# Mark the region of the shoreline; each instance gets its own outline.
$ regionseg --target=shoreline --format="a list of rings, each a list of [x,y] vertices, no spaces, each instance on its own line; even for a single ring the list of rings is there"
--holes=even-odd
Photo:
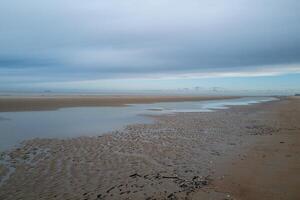
[[[296,132],[300,130],[298,123],[300,99],[286,98],[275,101],[245,106],[235,106],[217,112],[203,113],[179,113],[169,116],[155,116],[154,124],[139,124],[129,125],[123,130],[96,137],[81,137],[63,140],[57,139],[36,139],[25,142],[23,147],[8,153],[16,170],[11,176],[0,188],[0,197],[7,199],[14,199],[18,198],[27,199],[37,198],[44,199],[83,199],[176,199],[247,199],[251,199],[253,193],[257,193],[256,197],[266,197],[273,200],[282,198],[273,187],[272,182],[268,181],[268,171],[273,171],[271,178],[280,181],[282,195],[291,193],[290,197],[298,197],[299,193],[293,189],[296,183],[291,177],[287,180],[280,180],[282,175],[276,173],[278,168],[292,169],[299,160],[297,156],[297,145],[300,140]],[[255,150],[260,143],[270,148],[283,139],[284,143],[277,144],[283,146],[293,142],[288,148],[275,148],[280,154],[289,157],[272,159],[274,149],[264,151],[265,157],[269,160],[268,164],[279,161],[290,160],[272,168],[259,164],[263,156]],[[257,180],[262,181],[264,190],[257,188],[256,180],[250,172],[257,169],[261,172]],[[253,180],[250,190],[242,190],[250,185],[248,180]],[[290,176],[299,177],[299,173],[295,170]],[[272,137],[277,137],[276,142],[268,142]],[[293,139],[287,140],[287,136],[293,134]]]
[[[89,95],[85,96],[81,96],[75,95],[77,96],[30,96],[26,97],[22,96],[18,97],[4,96],[0,97],[0,112],[30,111],[50,110],[54,110],[62,108],[73,107],[94,107],[121,106],[125,106],[129,104],[145,104],[163,102],[172,102],[195,101],[215,100],[230,99],[238,98],[241,96],[161,96],[129,95],[125,95],[93,96]]]

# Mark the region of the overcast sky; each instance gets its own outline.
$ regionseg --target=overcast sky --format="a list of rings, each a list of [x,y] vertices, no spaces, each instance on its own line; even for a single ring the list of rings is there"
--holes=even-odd
[[[245,85],[245,89],[249,89],[249,80],[259,77],[283,77],[283,81],[290,82],[285,77],[289,74],[300,78],[300,9],[300,0],[294,0],[171,0],[105,0],[28,0],[24,1],[16,0],[0,0],[0,89],[7,90],[15,88],[86,89],[90,88],[97,89],[165,89],[188,85],[206,87],[205,80],[209,81],[218,80],[217,84],[209,86],[222,86],[230,78],[235,79],[244,77],[240,83]],[[270,85],[268,89],[275,89],[281,85]],[[286,88],[298,89],[293,83]],[[174,87],[174,80],[178,82]]]

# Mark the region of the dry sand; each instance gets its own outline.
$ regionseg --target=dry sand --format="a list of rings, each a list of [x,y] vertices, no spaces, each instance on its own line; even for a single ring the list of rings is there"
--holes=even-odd
[[[126,129],[97,137],[82,137],[65,140],[53,139],[37,139],[25,142],[23,147],[2,154],[2,161],[0,175],[11,173],[8,179],[0,182],[0,199],[133,199],[212,199],[216,200],[233,199],[284,199],[295,200],[300,199],[299,183],[300,177],[300,99],[289,98],[278,101],[246,106],[237,106],[230,109],[207,113],[181,113],[174,115],[156,117],[155,123],[130,125]]]
[[[171,102],[192,101],[209,100],[224,99],[237,98],[237,96],[234,97],[230,96],[161,96],[129,95],[92,95],[73,96],[68,96],[15,96],[0,96],[0,112],[19,111],[45,110],[51,110],[58,109],[64,107],[72,107],[95,106],[124,106],[127,104],[156,103],[157,102]]]

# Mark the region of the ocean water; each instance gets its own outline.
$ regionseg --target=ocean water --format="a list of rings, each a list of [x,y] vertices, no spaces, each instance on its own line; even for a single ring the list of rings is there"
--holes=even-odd
[[[226,109],[230,106],[239,105],[246,105],[250,104],[276,100],[276,98],[270,97],[247,97],[234,99],[187,102],[170,102],[147,104],[135,104],[124,107],[84,107],[64,108],[56,110],[46,111],[33,111],[11,112],[0,112],[0,151],[6,150],[15,146],[24,140],[35,138],[67,138],[81,136],[93,136],[100,135],[106,132],[121,129],[128,124],[141,123],[151,123],[153,119],[144,115],[157,115],[174,113],[179,112],[209,112],[216,111],[219,109]]]

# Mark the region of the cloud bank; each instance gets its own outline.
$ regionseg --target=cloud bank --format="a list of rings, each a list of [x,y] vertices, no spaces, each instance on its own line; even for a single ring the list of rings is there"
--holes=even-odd
[[[147,78],[155,78],[166,79],[170,78],[248,76],[275,75],[289,73],[299,73],[300,55],[300,2],[296,0],[216,0],[212,1],[196,0],[179,1],[175,0],[148,0],[144,1],[130,0],[123,1],[117,0],[104,1],[100,0],[53,0],[35,1],[1,0],[0,8],[0,83],[8,87],[14,83],[32,83],[67,82],[110,79]]]

